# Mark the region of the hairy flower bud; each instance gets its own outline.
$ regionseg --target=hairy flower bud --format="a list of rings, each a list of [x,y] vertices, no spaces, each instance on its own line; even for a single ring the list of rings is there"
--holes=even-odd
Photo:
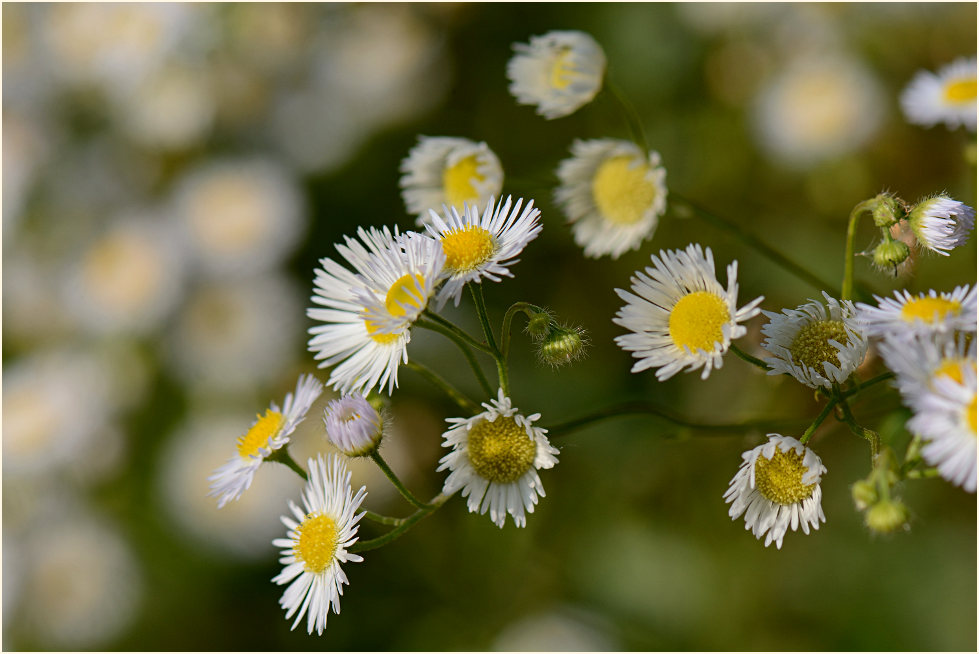
[[[883,241],[873,250],[873,262],[876,267],[884,271],[896,273],[897,267],[906,261],[910,255],[910,248],[903,241],[895,240]]]
[[[899,202],[892,196],[882,193],[875,198],[875,202],[872,211],[873,220],[878,227],[888,227],[898,221],[902,214]]]
[[[898,501],[882,501],[873,506],[865,513],[865,524],[873,531],[879,533],[891,533],[903,528],[907,528],[909,516],[908,510],[904,504]]]
[[[862,511],[877,503],[878,499],[878,494],[874,484],[866,480],[860,480],[853,484],[851,488],[851,494],[855,505],[858,510]]]
[[[538,353],[541,361],[550,365],[555,368],[569,363],[582,357],[587,346],[587,339],[584,330],[578,327],[564,327],[552,323],[548,333],[540,343]]]

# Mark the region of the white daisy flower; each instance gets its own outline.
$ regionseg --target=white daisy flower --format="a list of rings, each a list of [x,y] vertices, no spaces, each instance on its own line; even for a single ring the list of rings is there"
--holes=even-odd
[[[944,256],[948,256],[948,250],[964,245],[975,226],[975,209],[943,195],[921,201],[909,214],[908,222],[918,242],[926,248]]]
[[[878,345],[878,350],[888,368],[896,374],[895,384],[899,390],[906,405],[912,408],[920,407],[920,400],[926,395],[935,391],[935,380],[942,377],[949,378],[962,385],[966,376],[976,376],[976,364],[977,348],[975,339],[969,339],[963,332],[953,335],[949,333],[921,333],[884,338]]]
[[[259,415],[246,433],[237,439],[237,454],[208,478],[211,483],[209,496],[219,496],[218,508],[222,507],[229,501],[239,498],[250,485],[256,472],[266,458],[289,442],[289,436],[304,419],[310,407],[323,391],[323,384],[311,375],[302,375],[299,379],[294,393],[287,393],[281,410],[274,401],[263,415]]]
[[[634,294],[615,288],[617,294],[628,303],[618,311],[613,322],[634,332],[615,337],[616,343],[639,360],[632,368],[632,373],[655,367],[657,379],[663,381],[684,369],[690,371],[703,367],[702,379],[707,379],[712,369],[721,367],[723,354],[728,350],[731,341],[744,335],[747,330],[741,323],[757,315],[762,297],[757,298],[741,308],[737,308],[737,261],[732,262],[727,269],[728,286],[726,290],[717,282],[712,252],[708,246],[705,253],[699,244],[691,244],[684,250],[664,250],[650,257],[654,265],[630,278]]]
[[[308,347],[322,367],[335,366],[327,383],[343,394],[387,386],[389,395],[397,385],[397,370],[400,361],[408,362],[406,348],[410,338],[409,328],[425,308],[439,281],[445,260],[440,244],[430,237],[412,232],[392,235],[386,228],[357,229],[363,244],[346,236],[346,245],[336,244],[337,251],[354,268],[356,274],[328,257],[320,260],[322,268],[315,271],[313,302],[323,308],[307,308],[307,316],[322,323],[309,329],[311,336]]]
[[[546,496],[537,470],[552,468],[557,462],[558,450],[549,443],[544,429],[532,425],[540,418],[540,413],[527,416],[520,415],[500,388],[497,399],[482,404],[487,410],[470,418],[447,418],[452,427],[443,434],[443,447],[451,447],[452,451],[440,459],[439,471],[450,470],[442,492],[447,495],[462,489],[462,497],[468,497],[469,512],[489,513],[494,523],[502,529],[508,512],[518,528],[526,525],[526,513],[532,513],[539,497]]]
[[[507,76],[510,81],[509,91],[520,104],[536,105],[538,114],[549,120],[569,115],[592,100],[601,89],[606,65],[605,55],[600,45],[588,34],[578,31],[552,31],[543,35],[531,37],[529,44],[518,43],[513,45],[515,54],[507,64]]]
[[[324,421],[328,440],[346,456],[354,457],[367,455],[376,450],[383,435],[383,419],[376,409],[359,393],[352,393],[330,402],[324,411]]]
[[[610,139],[576,140],[571,147],[572,157],[561,162],[556,173],[561,181],[554,194],[555,200],[561,206],[571,224],[576,244],[583,248],[586,256],[596,258],[607,254],[617,258],[626,251],[639,248],[642,241],[651,238],[661,215],[665,212],[667,192],[665,183],[666,171],[661,165],[659,153],[651,152],[646,158],[637,145],[629,141]]]
[[[782,314],[762,311],[769,321],[761,330],[767,338],[761,345],[775,356],[764,359],[770,367],[768,375],[789,374],[811,388],[823,387],[830,388],[833,383],[843,383],[861,363],[866,355],[868,344],[856,325],[853,303],[845,300],[839,301],[823,292],[828,307],[815,299],[795,309],[783,309]]]
[[[284,548],[279,562],[286,567],[272,580],[279,585],[290,583],[279,602],[286,611],[287,620],[297,613],[292,630],[306,614],[309,634],[315,629],[320,636],[326,626],[329,611],[340,613],[339,602],[343,584],[350,583],[339,564],[347,562],[362,562],[363,558],[347,551],[357,540],[358,523],[365,513],[355,514],[368,493],[363,485],[354,495],[350,483],[351,475],[340,456],[333,455],[326,462],[322,454],[308,460],[308,482],[302,494],[303,509],[290,500],[289,505],[292,516],[283,516],[282,521],[288,529],[287,538],[273,540],[273,546]]]
[[[757,539],[765,536],[765,547],[774,542],[779,550],[785,534],[790,527],[794,532],[800,526],[805,534],[809,534],[809,528],[818,529],[820,521],[826,521],[821,505],[820,478],[827,470],[817,455],[795,438],[770,433],[768,442],[742,454],[743,462],[724,495],[725,501],[732,504],[728,514],[733,520],[745,513],[746,529],[750,529]]]
[[[905,289],[894,291],[895,299],[874,296],[879,306],[875,307],[862,303],[856,303],[858,324],[867,338],[918,333],[948,332],[954,330],[977,332],[977,303],[975,286],[962,285],[949,292],[937,293],[933,290],[913,296]]]
[[[426,227],[429,233],[440,242],[444,253],[446,278],[437,296],[439,309],[451,298],[458,307],[463,288],[467,282],[481,283],[484,278],[498,283],[501,276],[513,277],[507,267],[520,261],[514,258],[542,231],[538,219],[540,212],[530,200],[521,213],[523,199],[518,199],[511,212],[511,196],[495,205],[491,197],[481,217],[477,205],[467,204],[462,217],[454,207],[444,209],[444,218],[431,211],[431,223]]]
[[[950,130],[962,125],[975,132],[977,117],[977,61],[975,56],[968,58],[960,58],[943,67],[936,73],[922,70],[917,72],[900,96],[900,104],[909,123],[930,127],[943,121]]]
[[[503,184],[503,171],[499,160],[483,141],[479,143],[463,138],[420,136],[418,143],[401,163],[400,169],[403,175],[400,179],[402,194],[408,212],[417,215],[416,222],[421,227],[429,221],[429,211],[439,211],[443,205],[463,210],[467,202],[481,207],[499,195]]]
[[[921,451],[922,457],[930,464],[937,467],[940,475],[950,482],[963,488],[969,492],[975,492],[977,487],[977,379],[974,368],[962,363],[957,375],[961,375],[961,382],[952,375],[939,375],[933,378],[933,391],[925,393],[916,402],[916,414],[906,423],[909,430],[920,435],[927,441]]]

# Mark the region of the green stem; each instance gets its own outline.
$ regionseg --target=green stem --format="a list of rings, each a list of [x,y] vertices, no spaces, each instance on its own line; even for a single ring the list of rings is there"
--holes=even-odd
[[[403,524],[406,518],[397,518],[386,516],[367,510],[364,510],[365,517],[370,520],[381,524],[397,526]]]
[[[430,321],[437,324],[463,342],[472,347],[488,354],[493,354],[493,349],[485,343],[479,341],[447,319],[433,312],[427,310],[422,314],[423,318],[416,320],[416,324],[423,323],[422,326],[431,329]]]
[[[680,195],[671,188],[670,193],[670,199],[674,204],[678,201],[688,206],[693,212],[712,225],[730,233],[771,261],[796,277],[818,289],[833,293],[834,287],[763,242],[754,235],[746,231],[737,224],[729,220],[712,213]]]
[[[730,350],[737,356],[745,361],[766,371],[772,370],[764,361],[745,352],[732,343],[730,345]]]
[[[704,431],[740,433],[753,430],[777,429],[783,424],[772,421],[761,421],[738,424],[707,424],[695,423],[674,415],[650,402],[640,401],[631,401],[605,408],[584,416],[549,427],[547,431],[550,438],[565,435],[590,424],[614,417],[635,414],[649,414],[660,418],[678,426]]]
[[[419,326],[442,334],[451,340],[457,345],[464,355],[480,385],[487,396],[493,396],[493,391],[483,371],[479,365],[473,353],[469,348],[466,341],[458,336],[455,331],[446,328],[437,322],[433,322],[420,318],[413,323]]]
[[[509,349],[511,332],[511,323],[516,314],[521,311],[525,313],[529,319],[535,313],[540,313],[544,311],[535,305],[525,302],[516,302],[508,308],[503,320],[501,334],[501,356],[505,359],[507,358]]]
[[[421,519],[429,515],[443,505],[451,496],[443,493],[432,499],[426,508],[420,509],[408,517],[401,519],[398,525],[387,533],[380,537],[356,543],[346,550],[353,553],[367,551],[379,548],[393,541],[402,535]]]
[[[619,88],[606,75],[605,86],[611,97],[613,97],[623,110],[633,141],[641,148],[645,161],[649,156],[649,148],[643,125],[636,110]]]
[[[864,212],[871,211],[876,199],[871,199],[859,203],[851,212],[849,218],[846,237],[845,259],[844,266],[844,277],[841,292],[841,299],[846,300],[852,299],[853,293],[854,259],[854,254],[856,227],[859,218]]]
[[[496,344],[485,303],[481,284],[467,283],[471,293],[486,340],[492,351],[490,352],[496,362],[500,387],[505,396],[509,397],[510,393],[507,364]]]
[[[824,407],[820,413],[804,433],[799,440],[804,445],[808,442],[817,429],[831,412],[838,401],[832,398]]]
[[[860,382],[853,388],[843,393],[844,398],[849,398],[863,391],[868,388],[881,382],[889,380],[895,377],[895,374],[891,372],[884,372],[864,382]]]
[[[939,472],[937,468],[927,468],[925,469],[909,471],[906,475],[906,479],[921,479],[934,478],[939,476]]]
[[[480,406],[466,396],[443,378],[426,366],[414,360],[408,360],[407,367],[419,373],[441,389],[461,408],[473,414],[479,413],[481,410]]]
[[[872,464],[876,462],[878,456],[880,451],[880,437],[876,432],[862,426],[857,423],[851,411],[846,398],[843,394],[838,385],[834,383],[833,388],[834,399],[836,399],[842,411],[843,416],[843,420],[854,434],[868,440],[871,448]]]
[[[376,449],[370,456],[397,489],[404,499],[417,508],[422,509],[429,509],[430,506],[419,500],[405,487],[381,456]]]
[[[308,475],[306,471],[298,465],[298,464],[290,455],[286,447],[283,447],[272,452],[266,459],[268,461],[273,461],[285,465],[297,473],[304,481],[308,481]]]

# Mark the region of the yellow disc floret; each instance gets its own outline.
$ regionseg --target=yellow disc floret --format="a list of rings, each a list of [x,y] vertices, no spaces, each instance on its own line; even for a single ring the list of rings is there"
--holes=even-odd
[[[921,296],[908,301],[902,308],[901,315],[905,321],[912,322],[919,320],[929,323],[939,322],[949,315],[957,315],[961,310],[961,305],[958,301],[937,297],[931,297]]]
[[[479,199],[479,193],[472,181],[485,182],[485,177],[478,172],[478,163],[476,155],[471,155],[461,159],[453,165],[447,167],[443,172],[443,188],[447,202],[450,206],[461,207],[467,202],[473,202]]]
[[[469,225],[463,228],[449,231],[442,236],[441,242],[446,258],[446,268],[455,272],[468,272],[474,270],[488,260],[495,251],[495,244],[492,234],[487,230],[476,225]]]
[[[283,417],[281,413],[268,409],[264,416],[257,414],[257,420],[247,433],[237,439],[238,454],[242,457],[247,457],[259,454],[260,448],[266,447],[270,439],[277,434],[283,424]]]
[[[506,484],[516,481],[531,467],[536,455],[536,442],[529,436],[524,428],[520,427],[512,417],[498,416],[494,421],[482,420],[470,428],[467,450],[469,460],[475,471],[479,476],[491,482]]]
[[[835,366],[840,368],[839,350],[827,341],[834,340],[843,345],[848,345],[848,339],[843,321],[824,320],[810,323],[805,325],[798,331],[789,348],[794,363],[814,369],[821,374],[824,370],[823,362],[828,362]]]
[[[698,291],[682,297],[672,309],[669,319],[669,333],[674,344],[679,348],[688,347],[692,352],[700,349],[710,352],[714,350],[715,343],[723,342],[722,327],[731,319],[726,300],[708,291]]]
[[[385,307],[391,315],[398,317],[405,316],[409,308],[421,310],[427,301],[427,296],[424,277],[419,274],[406,274],[398,279],[391,287],[385,297]]]
[[[628,225],[639,222],[650,208],[656,196],[656,187],[646,177],[650,167],[643,163],[636,163],[634,158],[626,156],[611,157],[600,165],[592,181],[592,194],[597,208],[605,219],[613,224]]]
[[[802,478],[807,469],[803,462],[803,456],[794,449],[784,451],[777,447],[771,459],[767,459],[763,455],[759,456],[755,464],[755,486],[761,495],[773,502],[784,505],[790,505],[801,501],[811,496],[816,484],[802,484]]]
[[[964,384],[963,368],[963,364],[968,363],[965,359],[944,359],[939,366],[935,369],[934,374],[935,378],[943,376],[947,377],[959,384]]]
[[[312,513],[307,515],[298,529],[298,537],[294,545],[294,551],[296,558],[303,562],[305,571],[315,574],[321,573],[332,563],[337,549],[338,531],[335,521],[327,515]]]
[[[955,80],[950,82],[945,86],[944,93],[946,101],[951,102],[963,102],[975,101],[977,97],[977,77],[973,77]]]
[[[572,61],[572,52],[570,48],[562,48],[555,58],[550,70],[549,83],[552,88],[559,90],[563,90],[569,86],[579,74]]]
[[[965,413],[966,422],[971,428],[974,438],[977,434],[977,397],[975,393],[970,403],[966,406]]]

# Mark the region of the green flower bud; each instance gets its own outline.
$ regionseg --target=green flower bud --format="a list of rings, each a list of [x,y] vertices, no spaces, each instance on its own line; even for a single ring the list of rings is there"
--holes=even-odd
[[[546,312],[538,312],[531,315],[526,326],[526,332],[535,342],[539,342],[545,338],[549,333],[554,322],[552,316]]]
[[[563,327],[552,323],[548,334],[540,343],[538,354],[541,361],[555,368],[569,363],[582,357],[587,346],[587,340],[583,329],[576,327]]]
[[[876,196],[874,205],[872,211],[872,215],[875,223],[878,227],[885,228],[896,223],[899,219],[901,215],[900,203],[892,196],[883,193]]]
[[[867,480],[860,480],[853,484],[851,488],[852,497],[857,510],[862,511],[876,504],[879,498],[875,485]]]
[[[892,533],[900,529],[906,529],[908,524],[909,512],[903,503],[896,501],[884,501],[874,505],[865,513],[865,523],[872,531],[883,534]]]
[[[908,259],[910,255],[910,248],[903,241],[895,240],[884,241],[877,245],[873,252],[873,262],[876,267],[882,270],[890,272],[896,272],[898,266]]]

